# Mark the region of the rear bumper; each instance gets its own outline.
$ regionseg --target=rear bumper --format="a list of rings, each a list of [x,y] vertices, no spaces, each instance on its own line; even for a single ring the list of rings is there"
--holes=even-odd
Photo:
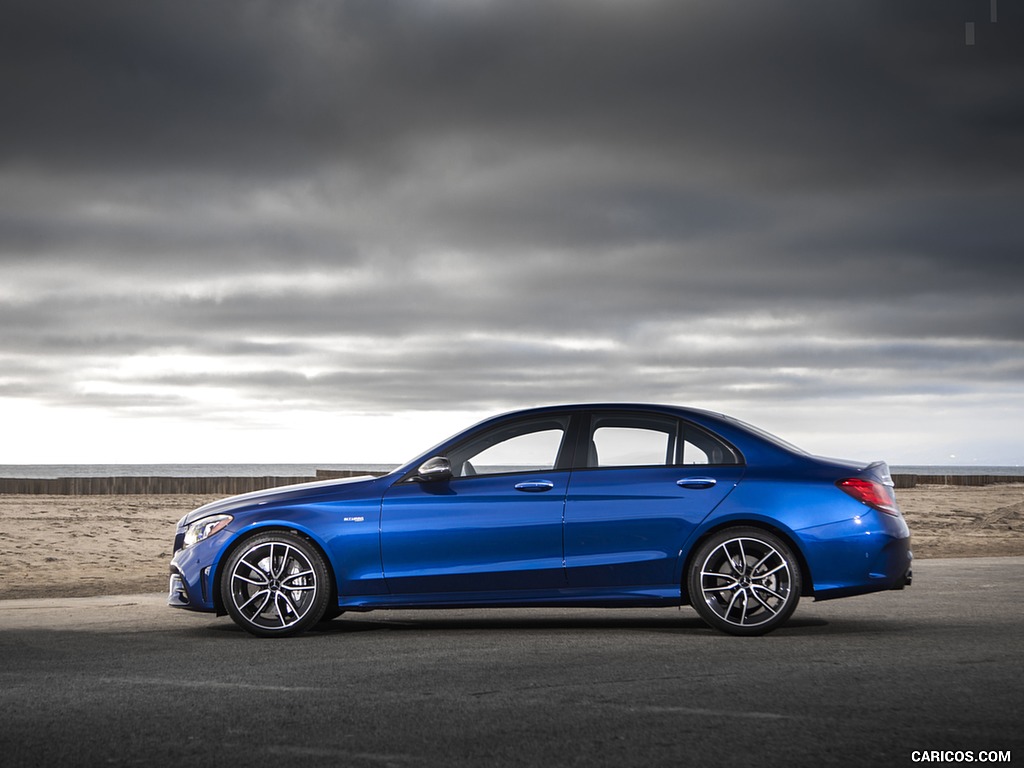
[[[902,578],[897,580],[897,582],[889,589],[896,590],[901,590],[912,584],[912,552],[909,554],[910,562],[908,562],[906,570]]]
[[[813,582],[813,593],[816,601],[889,590],[901,590],[912,584],[912,566],[913,558],[910,533],[903,518],[873,511],[848,521],[832,524],[800,532]]]

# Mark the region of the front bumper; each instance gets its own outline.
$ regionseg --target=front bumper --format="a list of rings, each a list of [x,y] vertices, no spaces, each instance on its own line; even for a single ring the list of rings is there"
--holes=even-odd
[[[212,537],[185,549],[178,550],[171,560],[167,604],[172,607],[207,612],[216,612],[213,586],[215,558],[219,548],[212,539],[220,537]]]
[[[180,574],[172,571],[169,581],[168,596],[167,602],[170,607],[190,608],[191,602],[187,588]]]

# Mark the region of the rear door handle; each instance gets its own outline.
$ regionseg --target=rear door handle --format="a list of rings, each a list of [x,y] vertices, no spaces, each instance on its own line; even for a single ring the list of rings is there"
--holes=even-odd
[[[677,481],[677,485],[683,488],[690,489],[709,489],[716,485],[716,479],[708,477],[687,477]]]
[[[552,490],[554,487],[554,483],[546,480],[535,480],[533,481],[525,481],[518,483],[514,486],[516,490],[527,492],[542,492]]]

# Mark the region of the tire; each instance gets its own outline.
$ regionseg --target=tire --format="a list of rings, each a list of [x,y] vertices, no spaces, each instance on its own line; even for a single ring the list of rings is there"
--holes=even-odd
[[[316,624],[326,612],[332,592],[331,581],[323,558],[315,547],[304,538],[283,530],[254,535],[245,540],[234,550],[222,572],[220,586],[223,603],[234,622],[251,634],[262,637],[282,637],[300,634]]]
[[[801,574],[800,565],[790,546],[779,537],[762,529],[750,527],[733,527],[717,532],[701,544],[692,559],[687,581],[688,594],[692,605],[704,621],[714,628],[732,635],[747,636],[763,635],[774,630],[786,622],[795,610],[801,594]]]

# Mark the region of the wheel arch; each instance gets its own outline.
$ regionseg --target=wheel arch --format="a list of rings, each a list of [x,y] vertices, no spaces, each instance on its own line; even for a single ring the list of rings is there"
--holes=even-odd
[[[690,598],[687,592],[687,578],[696,553],[707,539],[725,529],[739,527],[758,528],[781,538],[792,550],[798,562],[801,580],[801,597],[814,596],[812,573],[804,553],[795,536],[785,529],[760,519],[724,519],[705,530],[689,545],[680,575],[682,604],[686,605],[690,604]]]
[[[311,545],[322,558],[330,581],[330,590],[329,607],[336,607],[338,600],[337,579],[332,561],[321,542],[308,532],[295,526],[281,523],[270,523],[268,524],[249,528],[240,533],[220,554],[211,573],[209,588],[212,594],[216,615],[223,616],[228,613],[224,605],[219,582],[221,578],[221,565],[229,560],[236,550],[256,536],[277,531],[289,533],[300,537]]]

